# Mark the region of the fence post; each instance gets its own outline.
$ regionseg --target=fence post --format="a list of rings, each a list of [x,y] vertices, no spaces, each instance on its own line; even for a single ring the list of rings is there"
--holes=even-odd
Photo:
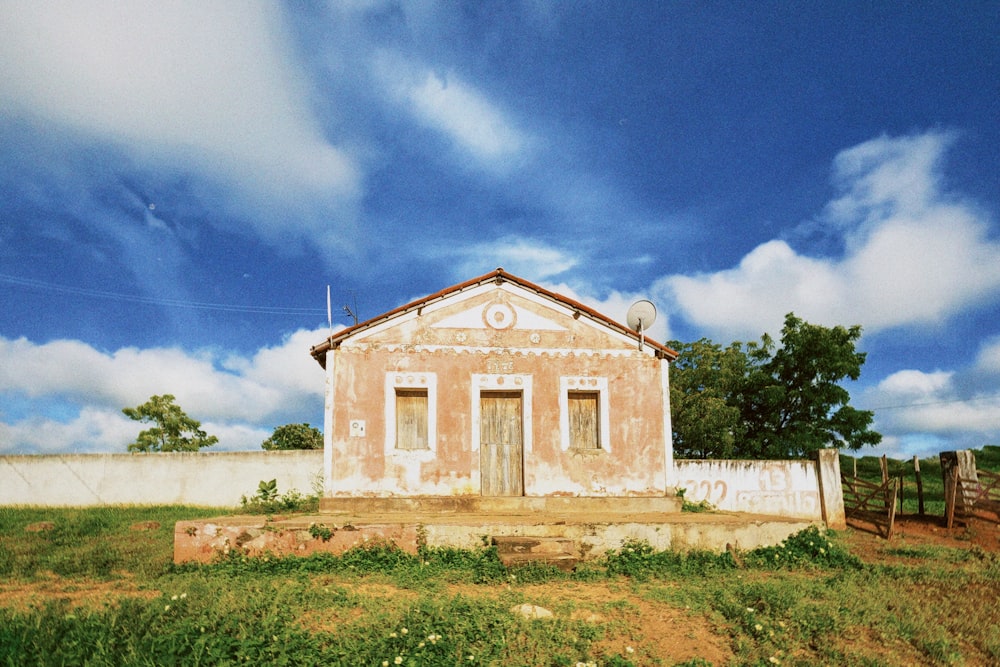
[[[953,503],[963,511],[970,509],[965,505],[970,505],[974,502],[978,480],[975,457],[971,450],[941,451],[940,456],[943,477],[946,484],[953,470],[957,481],[957,486],[962,489],[962,493],[954,496]],[[968,488],[962,488],[963,481]]]
[[[899,505],[898,511],[901,516],[903,514],[904,494],[904,472],[900,470],[898,478]]]
[[[920,470],[919,459],[917,455],[914,455],[913,460],[914,469],[918,501],[918,512],[920,517],[925,516],[924,500],[921,473]]]
[[[843,530],[847,528],[838,449],[823,449],[816,452],[817,475],[819,484],[820,504],[823,519],[829,529]]]
[[[958,481],[958,467],[951,467],[945,477],[945,515],[946,525],[949,530],[953,527],[956,504]]]

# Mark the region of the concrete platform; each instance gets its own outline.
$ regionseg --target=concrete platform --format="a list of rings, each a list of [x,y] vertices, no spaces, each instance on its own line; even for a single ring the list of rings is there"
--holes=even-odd
[[[560,538],[573,546],[564,550],[578,560],[593,559],[631,539],[647,541],[656,549],[725,551],[727,545],[744,550],[775,544],[812,525],[814,521],[727,512],[682,513],[675,498],[362,498],[325,499],[320,514],[303,516],[235,516],[179,522],[175,525],[174,562],[209,562],[219,554],[237,548],[250,554],[303,555],[319,552],[339,553],[372,541],[389,541],[407,552],[416,553],[420,542],[433,547],[479,548],[499,537]]]
[[[530,513],[565,513],[577,515],[599,512],[614,512],[623,514],[680,513],[683,503],[678,497],[655,496],[609,497],[584,497],[476,496],[414,496],[410,497],[341,497],[323,498],[320,502],[320,513],[337,515],[348,514],[389,514],[407,512],[457,514],[485,514],[518,515]]]

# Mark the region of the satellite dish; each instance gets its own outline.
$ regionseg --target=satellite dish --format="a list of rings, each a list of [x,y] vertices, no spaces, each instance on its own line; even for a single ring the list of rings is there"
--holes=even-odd
[[[633,330],[638,332],[640,336],[639,349],[642,350],[644,342],[644,331],[650,327],[654,322],[656,317],[656,309],[653,303],[647,300],[639,300],[630,306],[627,312],[626,321],[628,327]]]
[[[656,309],[653,303],[647,300],[640,300],[631,305],[627,313],[627,325],[632,329],[639,332],[650,327],[654,323],[656,315]]]

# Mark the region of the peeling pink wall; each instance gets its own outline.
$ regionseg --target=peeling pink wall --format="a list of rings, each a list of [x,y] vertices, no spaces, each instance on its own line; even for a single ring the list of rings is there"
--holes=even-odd
[[[344,341],[327,356],[334,365],[332,384],[332,460],[328,495],[477,495],[481,494],[478,412],[480,389],[513,389],[522,391],[524,429],[524,495],[663,495],[666,491],[669,439],[664,425],[666,361],[656,358],[648,345],[642,352],[635,341],[588,320],[507,287],[492,287],[464,296]],[[428,388],[436,397],[436,434],[432,451],[394,451],[387,443],[387,400],[394,400],[386,383]],[[600,385],[602,401],[606,401],[607,440],[597,452],[566,449],[559,396],[581,384],[584,390]]]

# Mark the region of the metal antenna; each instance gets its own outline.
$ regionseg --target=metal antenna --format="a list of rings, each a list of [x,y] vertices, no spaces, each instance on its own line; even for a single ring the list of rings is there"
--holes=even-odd
[[[328,325],[331,338],[333,334],[332,318],[331,301],[331,295],[330,286],[328,283],[326,292],[328,321]]]

